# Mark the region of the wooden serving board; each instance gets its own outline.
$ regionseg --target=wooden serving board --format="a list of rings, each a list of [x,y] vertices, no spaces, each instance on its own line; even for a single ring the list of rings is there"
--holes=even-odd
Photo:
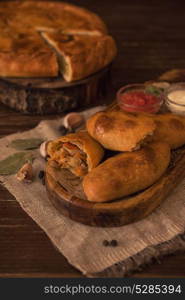
[[[109,227],[125,225],[139,220],[150,214],[175,188],[185,176],[185,147],[184,147],[172,152],[172,157],[170,165],[165,173],[155,184],[143,191],[129,197],[125,197],[109,203],[94,203],[86,200],[82,189],[81,180],[66,170],[61,170],[51,163],[47,162],[46,173],[46,186],[48,195],[50,200],[56,208],[58,210],[64,215],[75,221],[88,225],[93,226]]]
[[[75,221],[92,226],[107,227],[122,226],[139,220],[150,214],[154,209],[158,207],[163,200],[167,197],[182,180],[185,176],[185,145],[183,147],[172,151],[171,160],[170,164],[164,175],[154,184],[150,187],[136,194],[106,203],[97,203],[89,202],[86,198],[82,188],[82,180],[70,173],[70,171],[58,169],[54,163],[47,163],[46,172],[46,186],[48,195],[50,200],[56,208],[58,210],[64,215]],[[181,70],[173,70],[162,75],[156,81],[166,81],[170,82],[181,81],[185,81],[185,69]],[[108,109],[115,109],[115,102],[113,102]]]
[[[111,90],[111,78],[110,73],[111,69],[111,65],[107,66],[107,67],[83,80],[70,83],[67,83],[62,77],[54,78],[4,78],[0,77],[0,102],[20,112],[27,114],[42,114],[40,115],[61,113],[75,109],[103,104],[104,98],[106,100]]]

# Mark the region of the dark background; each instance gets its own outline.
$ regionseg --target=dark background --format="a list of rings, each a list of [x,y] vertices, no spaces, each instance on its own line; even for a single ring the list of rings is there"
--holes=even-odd
[[[171,1],[163,0],[159,1],[139,0],[80,0],[67,2],[81,5],[97,13],[103,18],[107,25],[110,32],[116,40],[118,47],[118,55],[114,63],[112,76],[114,88],[117,89],[123,84],[136,82],[141,82],[155,78],[167,70],[177,68],[185,68],[185,1],[175,0]],[[13,197],[0,185],[0,277],[17,276],[69,277],[82,276],[79,272],[69,265],[63,256],[55,250],[53,246],[43,231],[36,224],[19,206]],[[22,115],[11,110],[0,104],[0,137],[16,132],[32,128],[44,117],[37,116],[33,117]],[[161,264],[154,264],[135,276],[145,277],[156,276],[185,276],[185,256],[181,254],[163,259]],[[55,118],[55,116],[51,116],[48,118]]]

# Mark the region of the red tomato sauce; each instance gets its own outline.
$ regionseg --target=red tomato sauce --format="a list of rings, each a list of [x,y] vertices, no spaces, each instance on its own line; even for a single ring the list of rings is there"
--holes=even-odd
[[[119,102],[118,100],[119,105],[123,110],[131,112],[135,111],[151,113],[155,113],[159,111],[161,104],[161,98],[156,96],[156,95],[140,90],[136,90],[134,91],[126,92],[122,94],[119,95]]]

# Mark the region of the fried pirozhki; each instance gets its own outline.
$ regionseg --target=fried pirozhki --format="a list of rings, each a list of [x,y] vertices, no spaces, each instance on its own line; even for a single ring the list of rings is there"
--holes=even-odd
[[[74,174],[77,176],[83,176],[93,169],[93,168],[97,166],[103,157],[104,151],[100,144],[90,137],[86,131],[79,131],[78,133],[70,134],[61,137],[53,141],[48,143],[47,150],[48,155],[50,156],[50,160],[56,161],[61,168],[65,168],[70,170]]]
[[[151,118],[142,113],[129,113],[121,111],[108,111],[106,112],[99,112],[92,116],[87,122],[87,129],[90,135],[102,145],[106,148],[111,150],[118,151],[132,151],[140,148],[140,146],[147,142],[153,134],[156,127],[155,123]]]
[[[133,152],[128,152],[120,154],[108,159],[88,173],[83,180],[83,188],[88,200],[94,202],[106,202],[130,195],[145,189],[153,184],[163,175],[169,164],[170,160],[170,148],[168,144],[160,142],[154,142],[147,145],[141,149]]]
[[[167,114],[151,115],[151,116],[154,121],[155,121],[156,125],[156,129],[152,138],[153,138],[154,141],[162,141],[167,143],[170,145],[171,149],[175,149],[180,147],[184,145],[185,143],[185,117],[180,115],[175,115],[171,113],[165,113]]]

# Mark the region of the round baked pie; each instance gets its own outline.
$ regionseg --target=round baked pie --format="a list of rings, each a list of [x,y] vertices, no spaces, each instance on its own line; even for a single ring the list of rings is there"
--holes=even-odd
[[[63,76],[65,80],[69,82],[82,79],[98,71],[108,65],[114,58],[116,54],[116,47],[115,42],[112,37],[108,34],[107,29],[103,21],[95,14],[83,8],[66,3],[60,2],[38,1],[2,1],[0,4],[0,77],[57,77],[59,74]]]

